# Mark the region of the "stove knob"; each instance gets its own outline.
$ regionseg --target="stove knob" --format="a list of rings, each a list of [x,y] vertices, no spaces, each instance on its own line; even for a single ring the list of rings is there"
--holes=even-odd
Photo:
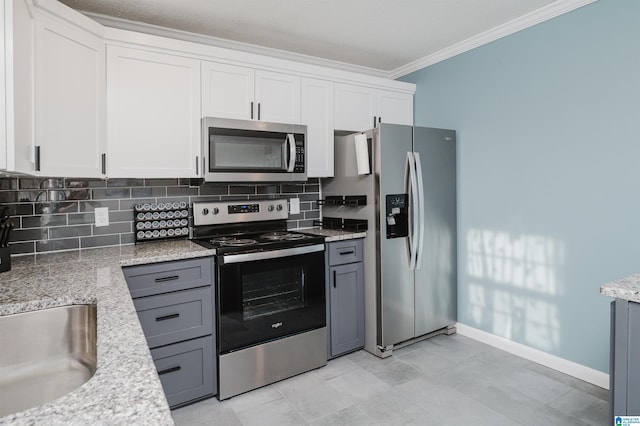
[[[274,210],[274,206],[273,205],[269,205],[268,207],[268,211],[271,212]]]
[[[217,214],[219,213],[219,208],[215,207],[214,206],[212,214],[216,215]]]
[[[209,209],[207,208],[203,208],[202,213],[202,214],[206,216],[209,212]]]
[[[278,204],[277,207],[277,211],[282,211],[283,207],[282,204]]]

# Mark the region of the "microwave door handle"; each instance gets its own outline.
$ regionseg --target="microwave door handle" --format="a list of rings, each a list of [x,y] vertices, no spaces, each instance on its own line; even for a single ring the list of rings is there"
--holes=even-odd
[[[292,133],[288,133],[286,139],[289,149],[289,163],[287,168],[287,172],[293,172],[294,170],[296,155],[296,148],[294,135]]]

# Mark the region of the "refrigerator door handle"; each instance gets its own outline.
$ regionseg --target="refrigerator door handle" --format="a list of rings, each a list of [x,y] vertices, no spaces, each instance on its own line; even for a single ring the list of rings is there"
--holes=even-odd
[[[416,251],[415,258],[416,256],[416,269],[420,269],[422,263],[424,243],[425,223],[425,204],[424,200],[425,198],[423,182],[423,178],[420,155],[418,152],[414,152],[416,176],[417,184],[418,204],[418,229]]]
[[[415,166],[416,168],[415,158],[412,151],[407,153],[408,171],[408,191],[410,196],[411,212],[410,218],[409,245],[409,270],[415,270],[417,257],[417,250],[416,243],[417,245],[418,222],[417,209],[419,201],[418,200],[416,171]]]

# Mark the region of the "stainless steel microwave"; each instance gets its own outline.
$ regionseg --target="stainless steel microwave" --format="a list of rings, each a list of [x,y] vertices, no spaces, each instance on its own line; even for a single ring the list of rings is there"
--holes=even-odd
[[[202,119],[203,133],[203,177],[206,182],[257,182],[306,181],[306,126],[249,120],[241,120],[206,117]]]

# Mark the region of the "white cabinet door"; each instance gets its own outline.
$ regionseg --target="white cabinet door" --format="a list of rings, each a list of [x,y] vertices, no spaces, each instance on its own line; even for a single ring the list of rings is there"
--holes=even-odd
[[[300,124],[301,115],[300,108],[301,77],[296,76],[260,70],[256,70],[256,90],[255,99],[258,109],[256,118],[261,121]]]
[[[85,177],[104,177],[102,157],[105,152],[105,68],[104,43],[102,38],[75,25],[38,13],[35,19],[35,56],[34,61],[35,91],[35,146],[40,157],[36,159],[36,171],[45,176]]]
[[[202,62],[202,115],[206,117],[219,117],[237,119],[254,119],[254,87],[255,71],[249,68],[210,62]]]
[[[302,78],[302,124],[307,125],[307,138],[306,151],[307,177],[334,177],[334,84],[330,81]]]
[[[347,131],[363,131],[374,127],[374,118],[376,115],[376,90],[372,88],[360,86],[341,84],[335,83],[335,129]]]
[[[23,1],[3,1],[0,5],[4,12],[4,40],[3,47],[4,77],[1,81],[4,86],[4,154],[0,154],[5,169],[13,172],[34,173],[33,124],[34,98],[33,94],[34,24],[33,10]]]
[[[197,177],[200,154],[200,124],[201,120],[200,101],[200,61],[172,55],[114,46],[107,46],[107,94],[108,140],[107,173],[109,177]]]
[[[384,123],[400,124],[409,125],[413,125],[413,95],[409,94],[382,90],[377,90],[377,101],[376,101],[378,121]]]
[[[7,133],[6,112],[7,108],[6,89],[6,74],[5,70],[6,62],[5,37],[5,1],[0,6],[0,170],[6,170],[7,166]]]

